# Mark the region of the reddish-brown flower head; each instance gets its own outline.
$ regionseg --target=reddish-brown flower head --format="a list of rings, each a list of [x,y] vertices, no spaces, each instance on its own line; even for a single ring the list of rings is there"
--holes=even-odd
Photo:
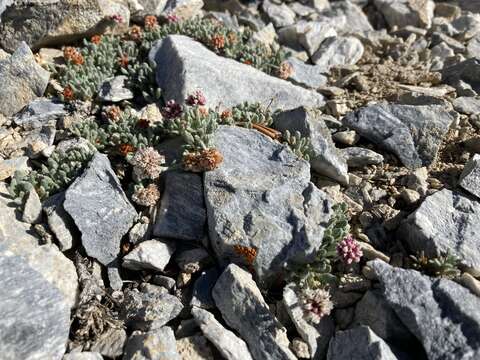
[[[102,39],[101,35],[95,35],[91,37],[90,41],[94,44],[98,45],[101,41]]]
[[[80,52],[79,52],[73,47],[65,47],[63,50],[65,60],[69,61],[76,65],[81,65],[84,63],[84,59]]]
[[[184,154],[183,159],[183,163],[185,170],[193,172],[201,172],[210,171],[216,169],[223,161],[223,156],[218,150],[214,148],[210,148],[194,152],[188,152]]]
[[[211,46],[215,49],[219,50],[224,48],[225,46],[225,38],[224,36],[220,34],[215,34],[217,35],[213,35],[211,39]]]
[[[136,41],[137,41],[141,40],[143,33],[143,32],[140,26],[136,25],[134,25],[130,28],[129,35],[130,39]]]
[[[257,250],[256,248],[239,245],[234,245],[234,250],[236,254],[242,256],[248,265],[252,265],[255,260],[257,256]]]
[[[147,30],[150,30],[158,26],[158,21],[156,17],[156,16],[151,15],[147,15],[144,19],[144,25]]]
[[[74,93],[72,88],[68,85],[63,89],[63,94],[62,92],[63,98],[67,101],[69,101],[74,99]]]
[[[122,56],[118,59],[118,63],[121,67],[126,68],[128,66],[129,62],[129,58],[127,54],[122,54]]]
[[[126,156],[131,153],[135,152],[136,150],[134,146],[130,144],[123,144],[119,145],[118,149],[121,155]]]

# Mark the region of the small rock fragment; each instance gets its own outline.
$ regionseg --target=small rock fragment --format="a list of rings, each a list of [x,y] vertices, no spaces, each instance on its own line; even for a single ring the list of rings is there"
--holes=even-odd
[[[175,249],[173,244],[154,239],[142,242],[134,248],[131,252],[124,256],[122,266],[132,270],[143,270],[148,269],[158,271],[163,271],[165,267],[168,263]]]
[[[36,191],[33,189],[28,192],[25,202],[23,211],[22,220],[23,221],[30,224],[38,224],[41,220],[42,205],[39,197]]]
[[[128,339],[123,356],[122,360],[178,360],[182,359],[177,352],[175,337],[172,328],[164,326],[158,329],[143,333],[139,331],[134,331]]]

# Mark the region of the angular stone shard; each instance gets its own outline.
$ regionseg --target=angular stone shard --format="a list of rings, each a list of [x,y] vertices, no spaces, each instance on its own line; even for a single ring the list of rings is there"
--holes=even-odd
[[[400,229],[400,233],[405,239],[412,251],[424,251],[426,256],[435,257],[443,255],[447,252],[460,258],[461,262],[467,266],[480,269],[480,248],[479,244],[480,224],[480,202],[472,200],[460,194],[444,189],[426,198],[419,208],[407,218],[404,224]]]
[[[328,72],[333,66],[354,65],[362,58],[364,52],[364,48],[360,40],[354,37],[330,37],[324,40],[316,52],[312,56],[312,61],[319,67],[324,69],[323,72]]]
[[[11,116],[19,111],[32,100],[43,95],[46,89],[50,75],[50,73],[37,64],[33,55],[28,45],[22,42],[12,55],[3,60],[0,60],[0,78],[2,82],[0,89],[0,114],[7,116]],[[0,27],[0,39],[4,37]]]
[[[61,292],[50,282],[45,279],[40,272],[36,271],[24,258],[17,256],[0,243],[0,310],[2,315],[0,319],[0,338],[1,358],[6,360],[29,359],[45,359],[60,360],[65,352],[70,326],[70,307]]]
[[[301,107],[285,112],[280,113],[275,116],[274,125],[276,129],[283,132],[287,130],[294,134],[297,130],[304,137],[310,139],[313,150],[313,156],[311,156],[310,162],[313,169],[320,174],[331,178],[345,185],[348,184],[348,170],[346,161],[339,150],[335,146],[332,140],[330,131],[322,119],[320,111]]]
[[[82,243],[88,255],[97,259],[103,264],[107,265],[116,259],[119,252],[121,239],[128,231],[132,225],[137,215],[136,211],[127,198],[122,189],[119,180],[112,169],[106,154],[96,153],[83,174],[74,181],[66,191],[64,205],[65,209],[73,219],[82,234]]]
[[[159,271],[163,271],[163,270],[170,260],[175,248],[170,244],[157,240],[149,240],[142,242],[123,258],[123,267],[133,270],[143,270],[147,269]]]
[[[430,28],[434,15],[435,3],[431,0],[375,0],[374,3],[377,8],[384,16],[390,27],[396,26],[402,28],[410,25],[413,26],[423,28]]]
[[[465,166],[460,178],[459,184],[463,188],[480,199],[480,154],[475,154],[468,162]]]
[[[315,187],[310,181],[310,168],[307,162],[298,158],[285,146],[273,141],[255,130],[226,126],[221,126],[216,134],[215,141],[216,146],[224,156],[224,160],[219,168],[204,174],[204,184],[210,236],[212,246],[218,258],[224,262],[233,261],[251,265],[261,280],[267,282],[277,277],[286,263],[293,261],[302,262],[308,259],[321,244],[324,230],[332,213],[330,200],[326,194]]]
[[[326,360],[349,359],[359,359],[372,360],[376,359],[381,360],[398,360],[388,345],[367,326],[362,326],[344,331],[338,331],[330,343]]]
[[[480,314],[478,310],[480,306],[480,298],[473,294],[468,290],[455,282],[444,279],[433,279],[413,270],[406,270],[393,267],[379,260],[375,260],[368,263],[375,272],[383,288],[383,296],[396,313],[400,319],[422,344],[429,359],[439,360],[475,359],[480,357]]]
[[[388,104],[383,103],[362,108],[347,115],[342,121],[345,125],[355,130],[362,136],[397,155],[404,165],[409,168],[417,168],[430,165],[435,159],[441,143],[455,117],[441,106],[432,105],[420,106]]]
[[[318,107],[324,104],[323,96],[319,94],[291,84],[287,81],[270,76],[252,67],[227,58],[218,56],[199,43],[185,36],[177,35],[171,35],[162,40],[155,43],[149,53],[150,62],[156,67],[156,77],[158,85],[162,88],[165,99],[173,99],[179,102],[184,102],[188,95],[199,89],[205,94],[208,106],[212,108],[219,106],[224,109],[245,102],[259,102],[270,106],[271,110],[282,109],[290,109],[303,105],[313,107]]]
[[[241,338],[237,337],[234,333],[226,329],[215,319],[214,315],[207,311],[193,306],[191,312],[204,335],[214,345],[226,360],[251,360],[252,357],[245,342]]]
[[[236,330],[248,345],[252,357],[256,360],[295,360],[296,358],[289,348],[289,343],[285,329],[270,312],[268,307],[259,289],[249,273],[234,264],[230,264],[222,274],[216,284],[213,290],[213,297],[217,306],[228,326]]]

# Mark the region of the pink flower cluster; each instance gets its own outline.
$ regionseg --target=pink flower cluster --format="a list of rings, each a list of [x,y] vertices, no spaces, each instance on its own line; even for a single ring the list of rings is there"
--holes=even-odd
[[[333,303],[330,294],[328,290],[319,288],[319,289],[304,289],[301,295],[302,304],[305,316],[309,320],[315,324],[318,324],[323,317],[329,315],[333,309]]]
[[[199,106],[204,106],[206,103],[206,99],[203,93],[199,90],[198,90],[194,92],[194,94],[189,95],[186,101],[188,105],[192,106],[201,105]]]
[[[363,253],[357,241],[350,235],[346,236],[337,246],[336,250],[339,257],[347,264],[358,263],[363,255]]]
[[[172,119],[177,117],[181,115],[183,111],[182,106],[175,101],[174,99],[168,101],[164,107],[163,107],[161,112],[164,117],[168,119]]]
[[[178,16],[172,13],[166,16],[167,21],[170,23],[174,23],[179,21],[181,19]]]
[[[118,24],[124,22],[123,16],[119,14],[115,14],[110,16],[110,20],[111,20]]]

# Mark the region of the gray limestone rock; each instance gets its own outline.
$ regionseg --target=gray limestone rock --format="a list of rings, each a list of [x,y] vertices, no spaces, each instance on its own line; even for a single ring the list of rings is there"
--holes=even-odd
[[[42,209],[42,205],[39,197],[36,191],[33,189],[28,192],[25,200],[22,217],[22,221],[31,224],[36,224],[41,222]]]
[[[204,185],[211,244],[218,258],[223,262],[233,261],[249,264],[240,249],[256,248],[256,254],[250,264],[261,280],[267,282],[277,277],[287,262],[302,262],[308,260],[320,245],[324,230],[332,213],[330,200],[326,194],[315,187],[310,181],[310,168],[307,162],[296,157],[289,149],[254,130],[225,126],[221,126],[217,132],[215,138],[216,146],[223,155],[225,159],[219,168],[204,174]]]
[[[308,22],[304,21],[300,21],[295,25],[298,41],[309,54],[313,55],[317,50],[325,39],[336,36],[337,34],[335,22],[332,18],[322,18],[321,20]]]
[[[203,0],[168,0],[164,10],[163,9],[163,14],[174,14],[181,19],[188,19],[197,16],[200,12],[204,4]]]
[[[324,104],[323,96],[319,94],[291,84],[287,81],[270,76],[248,65],[243,64],[231,59],[218,56],[199,43],[187,37],[179,35],[172,35],[154,44],[149,54],[150,61],[156,68],[156,77],[158,85],[162,88],[164,98],[173,99],[180,103],[184,102],[188,95],[199,89],[205,94],[209,107],[214,108],[218,105],[222,108],[228,108],[246,101],[253,102],[270,103],[271,110],[282,109],[289,109],[303,105],[307,106],[318,107]]]
[[[398,359],[387,344],[379,337],[367,326],[362,326],[344,331],[338,331],[335,335],[330,343],[328,351],[327,360],[348,359],[375,360],[396,360]]]
[[[49,99],[44,98],[40,98],[32,101],[19,113],[12,119],[17,125],[21,126],[25,129],[30,130],[28,129],[39,128],[52,122],[56,125],[57,120],[65,115],[64,104],[55,102]]]
[[[213,344],[226,360],[251,360],[252,358],[246,344],[242,339],[238,337],[232,332],[223,327],[215,318],[214,315],[207,311],[193,306],[191,312],[205,337]]]
[[[124,75],[120,75],[106,81],[102,83],[99,89],[98,95],[98,99],[103,102],[114,102],[112,103],[120,102],[124,100],[129,100],[133,98],[133,94],[130,90],[125,87],[125,82],[128,78]]]
[[[271,313],[261,293],[251,275],[233,263],[227,267],[218,280],[213,290],[213,297],[217,306],[228,326],[236,330],[247,344],[251,354],[255,360],[281,360],[285,359],[292,360],[296,359],[295,355],[289,350],[289,343],[285,329]]]
[[[422,28],[428,28],[431,26],[434,15],[435,3],[431,0],[375,0],[374,3],[381,13],[382,13],[390,27],[396,26],[400,28],[410,25]]]
[[[83,174],[74,181],[66,191],[64,205],[65,209],[73,219],[82,234],[82,243],[88,255],[97,259],[103,264],[107,265],[116,259],[119,252],[121,239],[128,231],[137,215],[136,211],[125,195],[107,157],[100,153],[96,153]]]
[[[327,84],[327,77],[323,73],[325,69],[320,66],[310,65],[296,58],[292,57],[286,61],[292,66],[293,74],[289,77],[289,81],[293,82],[293,83],[307,88],[316,89]]]
[[[30,359],[45,359],[60,360],[65,352],[70,326],[70,307],[61,292],[37,270],[33,267],[22,257],[16,255],[5,246],[2,241],[0,245],[0,296],[0,311],[2,315],[0,319],[0,338],[1,358],[7,360]]]
[[[2,83],[0,87],[0,114],[7,116],[11,116],[19,111],[32,100],[43,95],[46,89],[50,75],[50,73],[37,64],[29,46],[22,42],[11,56],[3,60],[0,60],[0,79],[2,79]]]
[[[170,321],[179,315],[183,308],[181,301],[176,297],[164,292],[140,292],[137,290],[129,290],[125,292],[125,299],[122,305],[121,317],[125,319],[127,325],[139,330],[147,331],[158,329],[162,327]]]
[[[327,351],[329,342],[335,331],[335,325],[331,317],[324,317],[318,324],[314,324],[305,320],[304,311],[301,304],[301,301],[291,286],[284,287],[283,298],[283,303],[290,317],[302,339],[308,344],[309,349],[312,359],[324,359],[325,355]]]
[[[73,263],[61,253],[55,245],[49,244],[38,246],[39,240],[32,235],[30,225],[20,221],[21,216],[16,211],[14,205],[13,200],[8,193],[4,183],[0,183],[0,243],[6,247],[8,251],[23,258],[34,270],[38,272],[55,287],[57,288],[64,297],[69,309],[75,306],[77,295],[78,286],[76,269]]]
[[[176,171],[165,174],[165,188],[162,195],[153,232],[155,236],[191,241],[199,241],[205,236],[206,212],[203,195],[203,188],[202,179],[200,175],[193,173]]]
[[[0,18],[0,46],[7,50],[12,51],[19,45],[21,41],[25,41],[32,49],[37,50],[48,45],[58,45],[76,41],[82,38],[107,31],[115,26],[114,32],[126,31],[129,21],[129,11],[127,6],[112,0],[69,0],[65,1],[49,0],[31,0],[27,1],[15,1],[13,5],[6,8]],[[110,17],[114,15],[121,15],[123,22],[116,25]]]
[[[106,357],[110,358],[114,358],[118,357],[122,355],[125,344],[127,340],[127,335],[125,330],[120,328],[110,328],[92,343],[90,350],[94,352],[97,352]]]
[[[468,115],[475,115],[480,114],[480,99],[472,97],[459,97],[453,100],[453,105],[456,111]]]
[[[0,181],[7,179],[14,175],[15,171],[21,171],[27,173],[29,172],[30,168],[28,165],[28,157],[24,156],[16,157],[4,160],[0,160]]]
[[[362,108],[347,115],[342,121],[345,125],[355,130],[362,136],[397,155],[404,165],[409,168],[416,168],[430,165],[434,160],[445,135],[455,118],[451,113],[441,106],[432,105],[420,106],[388,104],[383,103]]]
[[[466,164],[462,173],[459,181],[459,185],[466,190],[480,199],[480,154],[475,154]]]
[[[480,59],[476,58],[471,58],[464,61],[455,64],[451,66],[444,67],[442,71],[442,81],[445,83],[456,87],[460,84],[466,84],[470,86],[477,94],[480,90]]]
[[[73,244],[73,239],[72,232],[75,231],[75,226],[73,220],[63,207],[63,203],[65,199],[65,192],[61,192],[50,197],[43,202],[43,211],[46,216],[48,225],[50,229],[58,240],[58,244],[61,251],[69,250]]]
[[[447,252],[460,258],[461,262],[467,266],[480,269],[480,248],[478,244],[478,235],[480,231],[480,203],[445,188],[426,198],[419,208],[406,219],[404,225],[400,227],[400,233],[403,237],[412,251],[424,251],[427,257],[437,257],[443,255]]]
[[[400,320],[393,309],[389,305],[378,290],[372,290],[366,292],[362,299],[356,304],[354,322],[354,324],[361,325],[366,325],[370,327],[372,331],[384,340],[401,343],[408,343],[412,344],[415,339],[413,336]]]
[[[333,66],[352,65],[356,64],[362,57],[364,52],[364,48],[360,40],[354,37],[344,37],[340,36],[338,37],[330,37],[324,40],[316,52],[312,56],[312,61],[319,67],[324,69],[324,72],[328,72]]]
[[[474,359],[480,357],[480,314],[478,310],[480,306],[480,299],[465,288],[455,282],[444,279],[433,279],[423,275],[416,271],[394,268],[378,259],[367,264],[373,269],[383,288],[383,296],[404,324],[422,344],[429,359],[435,360]]]
[[[341,153],[335,146],[332,140],[331,134],[321,117],[321,112],[317,110],[302,108],[298,108],[290,111],[280,113],[275,116],[274,123],[275,128],[283,132],[287,130],[291,133],[299,131],[302,136],[310,139],[313,150],[313,155],[310,160],[311,166],[318,173],[329,177],[343,184],[348,184],[348,171],[347,164]]]
[[[144,270],[148,269],[158,271],[163,271],[165,267],[169,262],[172,255],[175,250],[173,244],[154,239],[145,241],[136,246],[133,250],[123,257],[123,267],[133,270]]]
[[[270,0],[265,0],[262,4],[262,8],[264,12],[265,12],[276,27],[281,27],[291,25],[295,22],[296,15],[294,11],[290,9],[287,5],[282,3],[278,5]]]
[[[340,150],[347,163],[349,168],[353,168],[364,167],[370,165],[374,165],[382,163],[384,159],[382,155],[372,150],[366,148],[356,147],[350,147]]]
[[[135,331],[128,339],[122,360],[179,360],[181,359],[177,351],[175,336],[173,330],[169,327],[164,326],[158,329],[143,333],[139,331]]]

